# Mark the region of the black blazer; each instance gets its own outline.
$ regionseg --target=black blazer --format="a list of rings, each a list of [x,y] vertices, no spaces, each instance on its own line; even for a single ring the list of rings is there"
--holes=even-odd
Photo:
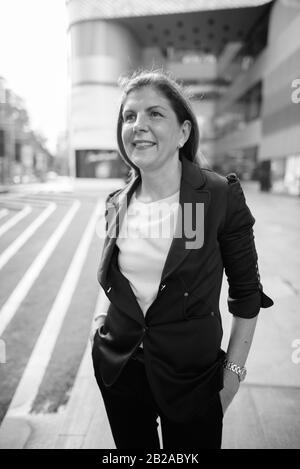
[[[255,221],[246,203],[240,183],[235,174],[224,177],[211,170],[203,169],[183,157],[180,191],[180,204],[190,203],[195,210],[196,203],[204,203],[204,234],[203,245],[196,249],[188,249],[186,243],[190,240],[182,229],[183,237],[174,237],[164,265],[157,297],[144,315],[126,278],[118,269],[118,251],[116,239],[130,199],[141,179],[137,176],[121,190],[108,197],[106,209],[107,232],[97,278],[111,301],[104,325],[95,337],[94,345],[97,349],[97,365],[106,386],[113,385],[127,361],[143,341],[146,372],[152,391],[161,410],[170,419],[182,422],[193,418],[207,407],[209,400],[223,388],[223,367],[224,353],[221,349],[222,330],[219,301],[224,267],[229,285],[228,308],[232,314],[245,318],[251,318],[257,315],[261,307],[266,308],[272,305],[273,301],[263,293],[257,266],[257,258],[252,227]],[[176,233],[182,228],[184,217],[178,217]]]

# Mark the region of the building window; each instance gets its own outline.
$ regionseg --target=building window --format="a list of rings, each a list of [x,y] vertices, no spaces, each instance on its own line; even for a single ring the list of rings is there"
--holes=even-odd
[[[115,150],[92,150],[75,150],[76,166],[76,177],[83,178],[123,178],[127,176],[128,168]]]

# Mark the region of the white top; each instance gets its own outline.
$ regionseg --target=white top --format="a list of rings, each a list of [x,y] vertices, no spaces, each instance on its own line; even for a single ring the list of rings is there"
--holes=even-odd
[[[157,296],[159,286],[162,272],[175,230],[177,219],[179,203],[179,190],[176,193],[168,197],[154,202],[146,203],[140,202],[136,197],[135,193],[133,194],[122,224],[122,226],[116,243],[120,250],[118,258],[119,268],[122,273],[128,280],[139,304],[144,314]]]

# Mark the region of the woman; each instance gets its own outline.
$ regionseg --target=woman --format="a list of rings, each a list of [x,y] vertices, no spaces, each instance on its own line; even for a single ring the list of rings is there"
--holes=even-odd
[[[247,205],[238,179],[234,174],[224,177],[208,169],[201,168],[196,159],[199,136],[197,122],[188,99],[179,85],[163,72],[139,72],[125,83],[118,121],[117,133],[120,152],[124,160],[133,169],[133,177],[127,185],[107,198],[106,209],[107,233],[97,277],[109,300],[109,309],[97,318],[97,330],[93,335],[93,361],[96,379],[102,394],[115,443],[117,448],[159,449],[156,417],[160,417],[163,445],[164,449],[181,450],[186,449],[221,448],[223,415],[237,392],[246,372],[244,367],[249,351],[260,307],[270,307],[274,302],[263,293],[257,266],[257,260],[252,227],[255,221]],[[224,267],[229,283],[228,309],[233,314],[231,335],[226,354],[221,350],[222,328],[219,307],[219,299]]]

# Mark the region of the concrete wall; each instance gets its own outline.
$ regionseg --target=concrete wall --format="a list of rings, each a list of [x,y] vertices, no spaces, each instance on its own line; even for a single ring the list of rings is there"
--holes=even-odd
[[[258,82],[263,79],[264,72],[266,65],[267,54],[265,49],[256,59],[248,70],[241,71],[236,78],[231,84],[223,98],[219,102],[217,108],[217,114],[221,114],[231,107],[238,99],[241,96],[250,88]]]
[[[232,149],[241,149],[258,145],[260,144],[262,137],[261,125],[261,121],[262,120],[258,119],[251,122],[242,129],[238,130],[227,135],[223,138],[218,140],[215,145],[215,150],[216,154],[221,155],[228,152]]]
[[[292,81],[300,77],[300,8],[288,7],[278,0],[275,4],[271,14],[269,32],[269,43],[267,51],[266,65],[264,73],[263,92],[262,126],[263,138],[260,150],[260,159],[275,158],[296,154],[300,154],[300,103],[292,103]]]
[[[168,64],[168,68],[174,75],[177,79],[188,80],[214,80],[217,76],[217,61],[213,62],[209,62],[189,63],[191,64],[185,63],[181,63],[171,62]]]
[[[118,86],[118,80],[121,75],[126,75],[134,70],[141,61],[141,51],[139,46],[130,31],[116,22],[110,21],[93,20],[71,24],[69,32],[71,46],[69,62],[71,89],[69,100],[69,124],[71,148],[70,153],[70,162],[73,174],[75,174],[75,151],[84,149],[113,150],[117,148],[116,137],[116,124],[121,92]]]
[[[277,0],[271,12],[269,26],[268,45],[248,69],[239,73],[227,92],[217,105],[217,114],[220,115],[233,107],[235,102],[250,88],[261,79],[263,87],[262,92],[263,97],[261,117],[261,121],[248,124],[242,131],[233,132],[216,142],[215,149],[216,154],[230,148],[246,147],[250,144],[257,144],[259,148],[258,159],[261,160],[282,157],[292,154],[300,153],[300,104],[293,103],[291,97],[293,91],[292,84],[293,80],[300,77],[300,7],[287,6],[282,2]]]

